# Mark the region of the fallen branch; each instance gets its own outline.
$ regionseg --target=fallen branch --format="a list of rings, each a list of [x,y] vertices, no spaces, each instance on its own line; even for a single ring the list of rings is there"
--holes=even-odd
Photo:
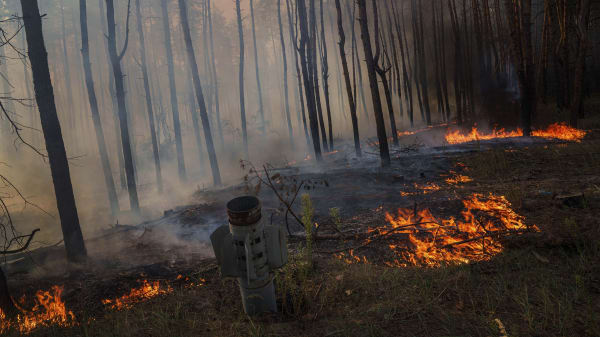
[[[24,246],[20,248],[12,250],[8,250],[0,251],[1,256],[2,255],[6,255],[19,253],[25,251],[29,246],[34,236],[41,229],[34,229],[31,234],[23,236],[16,237],[11,240],[11,241],[20,239],[28,237],[28,239]]]

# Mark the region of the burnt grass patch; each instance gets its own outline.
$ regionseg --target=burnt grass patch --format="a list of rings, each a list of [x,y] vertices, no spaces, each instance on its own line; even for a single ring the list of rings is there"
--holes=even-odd
[[[85,269],[79,273],[34,282],[37,288],[59,283],[65,285],[64,300],[77,318],[78,324],[69,328],[51,327],[34,330],[30,336],[504,336],[600,336],[600,158],[600,141],[592,136],[580,143],[542,143],[522,147],[482,149],[438,159],[424,179],[417,170],[413,177],[405,172],[371,172],[358,177],[351,173],[313,176],[314,180],[325,179],[330,187],[309,191],[316,207],[314,221],[318,223],[310,264],[302,232],[296,231],[289,244],[291,256],[288,264],[276,274],[279,313],[248,318],[243,311],[236,280],[221,280],[214,260],[173,255],[171,259],[109,273]],[[347,250],[364,242],[366,228],[386,225],[385,212],[393,213],[398,208],[428,208],[438,217],[459,217],[463,199],[474,193],[504,195],[528,225],[537,225],[539,232],[503,238],[504,251],[486,260],[464,264],[447,264],[437,267],[410,266],[395,269],[386,266],[388,239],[353,250],[368,261],[348,264],[330,252]],[[109,310],[100,303],[102,299],[126,294],[140,279],[157,280],[168,283],[173,289],[170,293],[141,302],[126,310]],[[454,185],[444,183],[451,171],[470,177],[472,181]],[[15,295],[34,293],[33,282],[24,281]],[[348,181],[370,182],[381,181],[382,189],[372,189],[360,184],[350,185]],[[193,207],[184,210],[185,223],[194,223]],[[436,184],[441,188],[426,194],[418,186]],[[331,196],[337,185],[343,186],[348,191]],[[357,206],[342,204],[356,194]],[[272,192],[262,186],[261,198]],[[410,159],[400,164],[413,169]],[[272,221],[284,221],[277,212]],[[339,206],[339,216],[329,211]],[[400,191],[408,193],[404,198],[397,195]],[[577,202],[567,202],[573,194]],[[213,208],[194,206],[203,211]],[[297,205],[295,209],[299,215],[302,211]]]

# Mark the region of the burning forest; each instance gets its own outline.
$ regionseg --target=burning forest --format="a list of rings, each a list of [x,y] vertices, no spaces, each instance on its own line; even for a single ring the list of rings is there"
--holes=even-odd
[[[600,336],[600,3],[589,0],[0,0],[0,336],[529,336]]]

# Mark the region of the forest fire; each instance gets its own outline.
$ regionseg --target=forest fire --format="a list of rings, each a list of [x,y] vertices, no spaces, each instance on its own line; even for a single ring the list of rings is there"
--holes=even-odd
[[[463,183],[471,182],[472,180],[473,179],[468,176],[455,173],[450,177],[446,179],[445,178],[445,182],[450,185],[457,185]]]
[[[10,329],[18,330],[22,335],[30,332],[37,327],[55,325],[64,327],[74,325],[75,316],[72,312],[67,310],[64,303],[61,298],[63,287],[57,286],[53,286],[50,291],[46,291],[38,290],[34,298],[35,306],[30,310],[26,310],[22,308],[17,308],[20,311],[14,319],[7,319],[5,314],[0,309],[0,332],[4,332]],[[25,303],[25,297],[20,302]]]
[[[450,144],[457,144],[475,141],[519,137],[523,136],[523,130],[519,128],[514,131],[507,131],[504,129],[495,129],[490,133],[485,133],[480,131],[474,126],[469,133],[465,134],[460,132],[460,130],[448,131],[445,136],[446,141]],[[579,141],[584,138],[587,132],[579,129],[573,128],[563,123],[553,123],[545,129],[532,131],[532,136],[550,139],[556,139],[568,141]]]
[[[131,308],[133,304],[150,299],[157,296],[167,294],[173,291],[172,287],[169,284],[161,286],[159,281],[148,282],[147,280],[143,280],[141,286],[136,288],[132,288],[129,293],[118,298],[112,299],[105,299],[101,302],[111,309],[118,310]]]
[[[504,196],[474,194],[463,201],[464,209],[461,213],[463,219],[459,220],[452,217],[445,219],[437,219],[428,208],[418,211],[414,209],[398,209],[396,216],[386,212],[387,225],[383,227],[369,227],[369,232],[375,234],[367,242],[394,234],[406,235],[408,240],[407,244],[395,242],[386,246],[391,250],[395,257],[392,261],[384,261],[386,265],[395,267],[413,265],[438,266],[444,263],[465,263],[476,261],[486,260],[503,251],[502,243],[498,240],[501,236],[523,232],[527,230],[539,230],[534,226],[527,227],[524,222],[524,218],[513,210],[509,201]],[[351,252],[349,256],[339,254],[338,258],[350,263],[364,262],[367,258],[362,258]]]

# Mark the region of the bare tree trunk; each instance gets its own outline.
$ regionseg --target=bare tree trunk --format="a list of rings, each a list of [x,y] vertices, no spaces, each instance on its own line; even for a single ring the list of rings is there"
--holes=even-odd
[[[332,122],[330,100],[329,83],[328,81],[329,73],[328,58],[327,47],[324,24],[323,5],[323,0],[320,0],[320,13],[321,37],[322,55],[321,59],[322,75],[323,86],[325,98],[327,112],[328,126],[328,137],[329,135],[328,147],[329,151],[333,151],[334,148],[333,139]]]
[[[259,114],[261,122],[261,130],[263,134],[266,134],[266,123],[264,113],[264,109],[261,84],[259,67],[258,60],[258,55],[256,39],[255,22],[253,0],[250,0],[250,5],[252,29],[253,43],[254,50],[255,70],[257,86],[258,94],[259,110]]]
[[[312,52],[310,49],[313,45],[311,42],[311,36],[308,27],[307,12],[305,0],[297,0],[298,20],[300,24],[300,33],[301,35],[299,52],[301,63],[304,86],[309,118],[311,135],[316,160],[319,162],[322,161],[321,147],[320,140],[315,98],[315,91],[314,84],[312,80],[312,74],[313,74],[311,62],[312,58],[311,56]]]
[[[242,20],[240,0],[236,0],[236,7],[239,41],[240,56],[239,65],[239,78],[238,80],[239,84],[240,106],[241,119],[242,135],[246,159],[249,159],[249,151],[248,144],[247,127],[245,107],[244,79],[244,71],[245,55],[244,48],[243,25]]]
[[[0,314],[4,314],[5,317],[2,319],[7,319],[17,314],[18,311],[8,289],[8,283],[5,275],[1,267],[0,269]]]
[[[281,46],[282,53],[283,67],[284,96],[284,100],[285,110],[288,128],[289,134],[289,138],[291,147],[294,148],[293,132],[291,119],[290,112],[289,102],[288,79],[288,73],[287,58],[283,30],[281,12],[281,0],[277,0],[278,20]]]
[[[358,48],[356,36],[355,21],[355,10],[351,10],[350,5],[350,1],[346,1],[346,9],[350,18],[350,23],[352,39],[352,57],[353,71],[354,75],[358,74],[358,89],[360,96],[361,100],[361,104],[363,108],[363,113],[369,121],[369,116],[364,90],[363,78],[362,74],[360,58],[358,52]],[[354,90],[355,92],[354,97],[357,97],[356,93],[357,89],[356,81],[354,78]]]
[[[211,167],[214,185],[217,186],[221,185],[221,178],[214,145],[211,132],[210,125],[202,89],[201,83],[190,31],[187,10],[185,0],[179,0],[180,17],[185,41],[188,61],[192,74],[194,85],[196,92],[196,96],[200,110],[200,115],[204,132],[208,155]]]
[[[378,19],[376,1],[378,0],[373,0],[374,26],[374,33],[376,44],[376,53],[374,56],[372,51],[369,31],[367,10],[366,9],[366,0],[357,0],[358,4],[361,30],[361,38],[363,42],[363,50],[365,55],[373,104],[379,144],[381,163],[384,168],[391,165],[389,150],[382,108],[377,79],[377,60],[379,56],[378,29]]]
[[[89,52],[88,23],[87,25],[87,5],[85,0],[79,0],[80,10],[80,18],[82,45],[81,54],[82,52],[83,65],[88,96],[92,117],[95,129],[95,133],[107,192],[112,216],[116,215],[119,210],[119,204],[114,181],[112,174],[110,162],[106,146],[102,123],[100,117],[97,99],[95,91]]]
[[[149,127],[151,138],[153,154],[155,165],[155,174],[159,192],[162,192],[163,186],[162,179],[161,166],[156,131],[152,101],[152,94],[150,89],[145,49],[146,50],[143,27],[142,23],[143,19],[140,6],[140,0],[136,0],[136,6],[137,26],[140,45],[141,64],[145,95],[146,99],[146,106],[148,115]],[[84,1],[86,0],[79,0]]]
[[[32,69],[35,94],[40,116],[50,166],[65,245],[68,260],[74,262],[86,260],[87,254],[82,234],[70,176],[70,171],[54,98],[54,93],[49,70],[47,54],[44,41],[41,18],[38,6],[37,0],[21,0],[24,25],[27,37],[28,53]]]
[[[167,5],[169,1],[161,0],[162,19],[165,42],[165,49],[167,57],[167,61],[169,82],[171,106],[173,121],[173,125],[175,136],[175,141],[177,154],[178,170],[180,181],[184,182],[187,180],[185,163],[184,159],[180,121],[177,97],[177,91],[175,79],[174,68],[173,55],[171,39],[170,25]]]
[[[74,98],[73,93],[71,85],[70,66],[68,54],[67,49],[67,40],[64,13],[64,0],[61,0],[60,9],[61,7],[61,24],[62,36],[61,43],[63,55],[62,62],[63,60],[64,76],[64,81],[67,95],[65,105],[67,110],[68,122],[71,129],[75,128],[75,116],[74,112],[72,108],[72,104],[69,104],[68,100]],[[75,145],[79,142],[74,142]]]
[[[335,4],[337,12],[337,17],[338,31],[340,39],[339,46],[340,58],[341,58],[347,94],[352,122],[355,150],[357,156],[361,158],[361,150],[357,116],[356,111],[356,106],[353,93],[352,88],[345,51],[345,35],[343,25],[343,19],[340,0],[335,0]]]
[[[307,143],[307,147],[310,148],[310,144],[311,140],[308,129],[306,119],[306,112],[302,81],[301,75],[301,71],[298,58],[298,52],[297,35],[298,20],[295,21],[295,25],[292,24],[292,11],[291,7],[290,0],[286,0],[287,11],[289,27],[290,37],[290,41],[292,45],[295,64],[295,73],[297,80],[297,96],[300,105],[300,109],[297,113],[298,117],[298,124],[302,121],[305,137]],[[293,12],[297,14],[297,10]]]
[[[127,186],[127,182],[125,172],[125,168],[123,150],[121,145],[119,121],[118,116],[118,105],[116,100],[116,96],[114,84],[114,80],[112,80],[113,75],[111,71],[109,71],[108,79],[109,87],[109,93],[111,98],[112,108],[112,116],[115,130],[114,134],[115,138],[114,140],[117,151],[118,164],[121,189],[125,189]],[[100,15],[100,20],[102,27],[102,40],[104,41],[106,57],[110,61],[110,56],[108,43],[108,39],[103,36],[107,33],[106,22],[106,16]],[[103,4],[103,0],[99,0],[99,4],[100,14],[105,12]]]
[[[309,8],[310,36],[311,52],[309,56],[311,60],[310,64],[311,75],[311,79],[313,82],[315,101],[317,110],[319,124],[324,151],[329,151],[328,147],[326,130],[323,116],[323,112],[320,92],[318,71],[317,44],[318,37],[317,30],[318,25],[316,17],[316,11],[315,0],[309,0]]]
[[[405,53],[405,45],[403,35],[403,27],[401,27],[401,23],[404,18],[404,14],[402,9],[400,19],[395,5],[395,1],[391,0],[392,10],[395,19],[394,24],[398,38],[400,49],[400,54],[402,61],[402,74],[404,86],[403,85],[406,99],[408,114],[411,126],[414,127],[414,115],[413,106],[412,85],[410,81],[410,77],[407,65],[410,61],[407,61],[408,54],[407,50]],[[400,86],[400,82],[398,85]]]
[[[220,108],[219,89],[219,85],[216,67],[215,55],[214,50],[214,41],[212,19],[211,0],[207,0],[207,12],[209,29],[210,47],[211,63],[212,69],[212,73],[214,88],[215,110],[215,118],[217,122],[217,130],[221,147],[224,147],[224,138],[223,134],[221,117]]]
[[[113,70],[113,77],[115,81],[116,95],[118,106],[119,121],[121,134],[121,140],[123,151],[125,169],[131,209],[138,214],[139,210],[139,203],[134,168],[133,157],[131,147],[128,118],[128,113],[126,107],[125,96],[125,92],[123,80],[123,75],[121,67],[121,61],[127,48],[128,40],[126,36],[124,48],[120,53],[117,52],[116,39],[116,29],[113,0],[106,0],[106,6],[108,30],[108,43],[110,58]],[[128,37],[128,28],[126,28],[126,33]],[[127,15],[129,21],[129,11]]]

